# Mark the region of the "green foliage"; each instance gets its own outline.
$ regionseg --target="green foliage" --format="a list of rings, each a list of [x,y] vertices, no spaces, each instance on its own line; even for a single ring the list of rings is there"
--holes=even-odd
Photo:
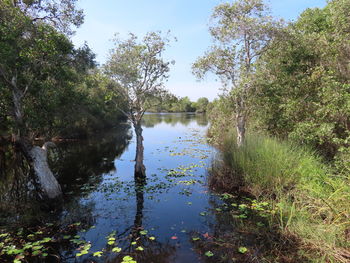
[[[340,172],[349,173],[348,161],[349,157],[347,152],[350,132],[350,82],[349,53],[345,51],[350,48],[349,40],[350,38],[348,18],[345,14],[349,12],[350,8],[348,1],[331,1],[324,9],[307,9],[295,23],[287,27],[271,42],[267,51],[257,63],[256,85],[257,89],[256,95],[253,99],[254,110],[253,114],[260,127],[275,135],[285,138],[289,138],[302,144],[310,145],[316,149],[328,159],[334,161]]]
[[[74,0],[62,1],[51,1],[34,1],[30,3],[25,1],[16,1],[17,6],[11,1],[0,1],[0,91],[2,95],[0,99],[0,110],[1,130],[8,134],[20,131],[23,136],[38,137],[47,137],[58,136],[73,137],[85,135],[91,131],[114,124],[121,116],[114,105],[124,108],[125,100],[110,94],[110,88],[117,85],[104,76],[96,69],[95,56],[87,45],[77,49],[74,48],[70,40],[65,34],[70,24],[80,25],[82,21],[82,14],[80,10],[75,10]],[[15,107],[13,94],[17,94],[18,102]],[[35,17],[40,15],[44,17]]]
[[[160,32],[148,32],[141,41],[132,33],[127,40],[115,39],[115,48],[111,51],[110,56],[105,66],[106,73],[118,84],[119,88],[115,92],[123,97],[128,103],[128,107],[124,114],[135,124],[140,122],[146,110],[151,106],[157,103],[157,99],[164,91],[163,87],[164,83],[169,77],[170,64],[175,62],[165,61],[162,56],[169,41],[168,37],[162,37]]]
[[[251,93],[254,93],[253,86],[253,78],[255,70],[254,64],[259,57],[264,53],[268,44],[271,40],[274,32],[278,26],[278,23],[274,22],[269,15],[267,7],[262,0],[239,0],[232,3],[223,3],[216,6],[212,15],[210,30],[214,43],[207,52],[194,63],[192,67],[193,74],[199,79],[203,79],[206,74],[210,72],[218,76],[231,99],[234,103],[235,122],[239,132],[238,135],[240,139],[236,141],[240,145],[244,142],[247,118],[250,111],[250,104],[249,104]]]
[[[271,203],[273,212],[267,215],[270,220],[272,227],[278,226],[281,232],[285,234],[292,233],[303,239],[306,245],[302,247],[312,259],[316,259],[312,249],[317,249],[321,255],[331,260],[345,260],[339,252],[347,246],[346,234],[348,226],[348,218],[350,214],[350,188],[346,178],[334,174],[313,152],[289,142],[283,141],[259,134],[249,134],[244,145],[239,148],[236,143],[235,135],[231,131],[224,141],[223,146],[223,156],[224,166],[220,165],[213,170],[214,181],[218,182],[223,181],[227,191],[237,187],[243,187],[260,200],[268,200],[268,202],[253,203],[251,207],[258,211],[263,211],[268,203]],[[238,209],[243,212],[247,210],[247,206],[239,205]],[[222,174],[215,171],[221,171],[225,168],[229,173]],[[313,248],[308,247],[311,243]]]
[[[147,98],[146,102],[147,108],[149,112],[193,112],[202,113],[206,112],[209,104],[209,100],[204,97],[198,99],[197,102],[193,102],[187,97],[178,97],[166,90],[162,90],[153,96]]]

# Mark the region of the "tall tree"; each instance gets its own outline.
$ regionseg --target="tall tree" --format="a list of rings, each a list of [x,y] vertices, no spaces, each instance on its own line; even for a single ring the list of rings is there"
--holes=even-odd
[[[158,94],[163,88],[164,83],[168,78],[169,66],[171,62],[165,61],[162,56],[169,41],[169,37],[162,37],[159,32],[149,32],[141,41],[133,34],[126,40],[115,39],[115,47],[111,52],[110,56],[105,66],[106,71],[123,89],[119,90],[128,102],[128,110],[123,112],[133,124],[136,136],[136,140],[135,175],[140,178],[145,177],[145,167],[143,163],[143,155],[144,149],[141,122],[143,116],[146,110],[151,106],[148,102],[152,101],[149,98]]]
[[[81,12],[76,10],[74,0],[50,1],[15,1],[5,0],[0,2],[0,85],[1,91],[11,103],[4,107],[14,124],[13,137],[34,169],[36,177],[36,183],[43,198],[55,199],[61,195],[61,190],[47,163],[47,151],[50,144],[46,144],[41,148],[32,144],[25,116],[23,103],[25,99],[34,93],[38,93],[48,85],[54,85],[58,77],[63,77],[56,72],[61,72],[72,54],[73,46],[64,34],[59,32],[52,25],[62,24],[62,31],[67,31],[70,24],[79,25],[82,20]]]
[[[254,70],[253,64],[259,56],[263,53],[267,43],[270,39],[271,30],[273,23],[268,13],[268,8],[264,5],[263,0],[239,0],[232,3],[226,3],[218,5],[214,10],[211,21],[210,32],[214,41],[214,45],[201,57],[193,64],[193,72],[199,79],[203,79],[206,73],[211,72],[219,76],[224,86],[229,88],[235,104],[235,114],[237,134],[237,142],[240,147],[244,143],[246,127],[246,123],[249,111],[248,100],[249,93],[252,89],[252,81]]]

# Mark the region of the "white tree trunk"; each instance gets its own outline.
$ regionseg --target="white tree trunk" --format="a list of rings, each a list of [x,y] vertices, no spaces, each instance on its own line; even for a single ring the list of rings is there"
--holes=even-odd
[[[35,174],[36,183],[39,188],[40,194],[42,199],[56,199],[61,197],[62,193],[61,188],[58,182],[54,176],[48,164],[47,155],[47,149],[48,143],[45,143],[43,147],[34,146],[30,149],[29,154],[32,160],[33,167]]]
[[[236,121],[237,139],[237,143],[238,147],[240,147],[244,144],[245,140],[245,135],[246,127],[245,129],[246,123],[246,119],[244,115],[242,114],[237,113],[236,116]]]

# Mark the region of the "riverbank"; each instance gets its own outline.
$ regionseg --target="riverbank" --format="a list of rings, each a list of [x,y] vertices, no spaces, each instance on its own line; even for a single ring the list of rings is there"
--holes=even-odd
[[[298,146],[259,134],[248,134],[245,146],[238,149],[235,139],[234,133],[230,132],[220,140],[221,160],[214,162],[209,183],[212,189],[235,195],[240,192],[250,195],[259,203],[264,202],[269,206],[268,213],[264,212],[267,219],[266,232],[274,231],[279,236],[286,240],[292,240],[299,245],[294,254],[303,255],[308,262],[350,262],[350,224],[349,220],[350,214],[350,190],[348,177],[336,174],[312,151]],[[290,253],[282,262],[299,262],[300,258]],[[276,244],[273,245],[277,251],[286,248],[280,247],[286,244],[275,239]]]

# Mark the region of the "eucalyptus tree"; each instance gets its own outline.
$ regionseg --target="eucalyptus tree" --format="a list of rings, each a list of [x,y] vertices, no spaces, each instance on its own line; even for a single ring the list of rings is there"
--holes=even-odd
[[[75,0],[49,1],[32,0],[28,1],[4,0],[0,2],[0,87],[2,96],[6,98],[1,106],[6,112],[6,117],[13,124],[12,135],[13,139],[20,148],[35,171],[36,179],[36,184],[39,188],[41,197],[45,198],[54,199],[61,195],[61,190],[47,163],[47,150],[50,143],[45,143],[43,147],[34,146],[30,137],[29,129],[24,110],[24,101],[50,86],[55,86],[59,78],[63,79],[67,77],[65,69],[72,55],[73,46],[64,33],[68,33],[70,24],[78,26],[82,23],[82,13],[74,6]]]
[[[129,38],[125,40],[117,38],[114,41],[115,46],[111,51],[109,58],[105,66],[106,73],[120,85],[121,89],[116,90],[123,95],[128,103],[128,107],[127,111],[120,109],[133,125],[135,131],[136,137],[135,176],[139,178],[145,177],[145,167],[143,163],[144,155],[143,139],[142,132],[141,121],[144,114],[154,101],[150,98],[157,97],[160,92],[161,94],[165,83],[169,76],[169,65],[174,62],[165,61],[162,56],[169,41],[168,37],[162,37],[160,32],[148,32],[141,41],[134,34],[130,34]]]
[[[254,73],[254,63],[259,56],[264,52],[266,46],[270,39],[271,31],[274,24],[271,18],[268,14],[268,9],[262,0],[239,0],[232,3],[224,3],[216,6],[212,15],[211,20],[210,33],[213,39],[214,43],[207,52],[194,63],[192,68],[195,75],[198,79],[203,79],[207,72],[213,73],[219,77],[225,88],[229,88],[235,107],[235,115],[237,134],[237,140],[238,146],[243,145],[245,137],[246,124],[249,111],[248,102],[248,98],[249,94],[252,90],[252,81]]]

